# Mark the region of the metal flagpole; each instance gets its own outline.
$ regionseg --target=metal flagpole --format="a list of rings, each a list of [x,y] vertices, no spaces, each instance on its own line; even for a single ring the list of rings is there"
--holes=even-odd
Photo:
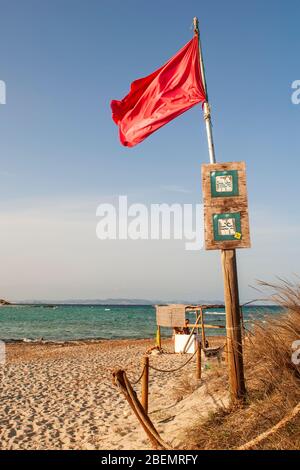
[[[204,102],[203,109],[207,135],[210,163],[216,163],[214,144],[213,140],[212,127],[210,109],[208,98],[207,85],[206,80],[204,63],[202,50],[200,36],[199,26],[197,16],[193,20],[194,28],[194,32],[197,34],[199,43],[200,67],[202,80],[206,97],[206,101]]]
[[[245,386],[243,360],[242,335],[240,314],[239,295],[237,269],[236,262],[236,253],[234,249],[225,250],[221,249],[221,257],[224,285],[224,290],[226,317],[227,355],[228,362],[231,397],[233,401],[244,398],[246,391]],[[200,36],[198,17],[193,18],[194,29],[194,33],[197,34],[199,43],[200,67],[202,80],[206,97],[203,107],[204,117],[206,128],[210,163],[215,164],[216,160],[213,140],[211,118],[204,64]]]

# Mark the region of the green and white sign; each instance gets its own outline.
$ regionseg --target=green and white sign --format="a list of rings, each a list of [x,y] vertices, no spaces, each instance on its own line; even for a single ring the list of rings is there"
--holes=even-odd
[[[250,238],[246,176],[245,162],[228,162],[224,163],[202,164],[202,181],[204,208],[204,225],[205,247],[208,250],[215,250],[219,249],[223,250],[241,248],[247,248],[251,247]]]
[[[238,178],[238,172],[235,170],[228,170],[226,171],[213,171],[210,173],[211,191],[211,197],[234,197],[239,195]]]
[[[241,216],[239,212],[237,213],[233,213],[213,214],[213,227],[214,239],[215,241],[232,240],[241,240],[242,236],[241,229]]]

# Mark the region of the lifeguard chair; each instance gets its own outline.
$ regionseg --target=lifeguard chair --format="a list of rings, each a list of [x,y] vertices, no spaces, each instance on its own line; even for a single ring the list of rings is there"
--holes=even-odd
[[[194,354],[197,348],[197,342],[201,341],[203,351],[210,349],[206,347],[206,341],[205,328],[212,328],[214,329],[225,328],[225,325],[211,325],[205,324],[204,318],[204,314],[213,309],[220,309],[224,310],[224,305],[193,305],[171,304],[167,305],[156,305],[157,340],[157,346],[161,349],[161,327],[173,328],[174,344],[174,353],[185,353]],[[176,329],[182,329],[186,326],[185,321],[188,314],[191,313],[195,314],[195,322],[187,325],[190,330],[190,334],[182,334],[182,332],[176,332]]]

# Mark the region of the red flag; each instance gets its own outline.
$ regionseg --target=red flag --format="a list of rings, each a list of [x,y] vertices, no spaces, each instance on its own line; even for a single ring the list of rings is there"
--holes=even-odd
[[[198,37],[196,34],[183,48],[164,65],[156,71],[144,78],[132,82],[129,94],[120,101],[112,101],[111,106],[113,119],[119,127],[120,141],[124,146],[133,147],[158,129],[195,105],[206,100],[205,93],[200,73]]]

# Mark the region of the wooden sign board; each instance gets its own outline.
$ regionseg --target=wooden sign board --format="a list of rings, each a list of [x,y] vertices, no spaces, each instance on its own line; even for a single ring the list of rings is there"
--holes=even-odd
[[[208,250],[225,249],[248,248],[251,246],[250,241],[247,192],[246,181],[246,170],[244,162],[226,162],[228,163],[208,164],[202,165],[202,182],[204,207],[205,241],[205,248]]]
[[[175,305],[165,305],[167,306],[159,305],[156,306],[156,321],[158,326],[165,327],[183,327],[185,324],[185,305],[173,304]]]

